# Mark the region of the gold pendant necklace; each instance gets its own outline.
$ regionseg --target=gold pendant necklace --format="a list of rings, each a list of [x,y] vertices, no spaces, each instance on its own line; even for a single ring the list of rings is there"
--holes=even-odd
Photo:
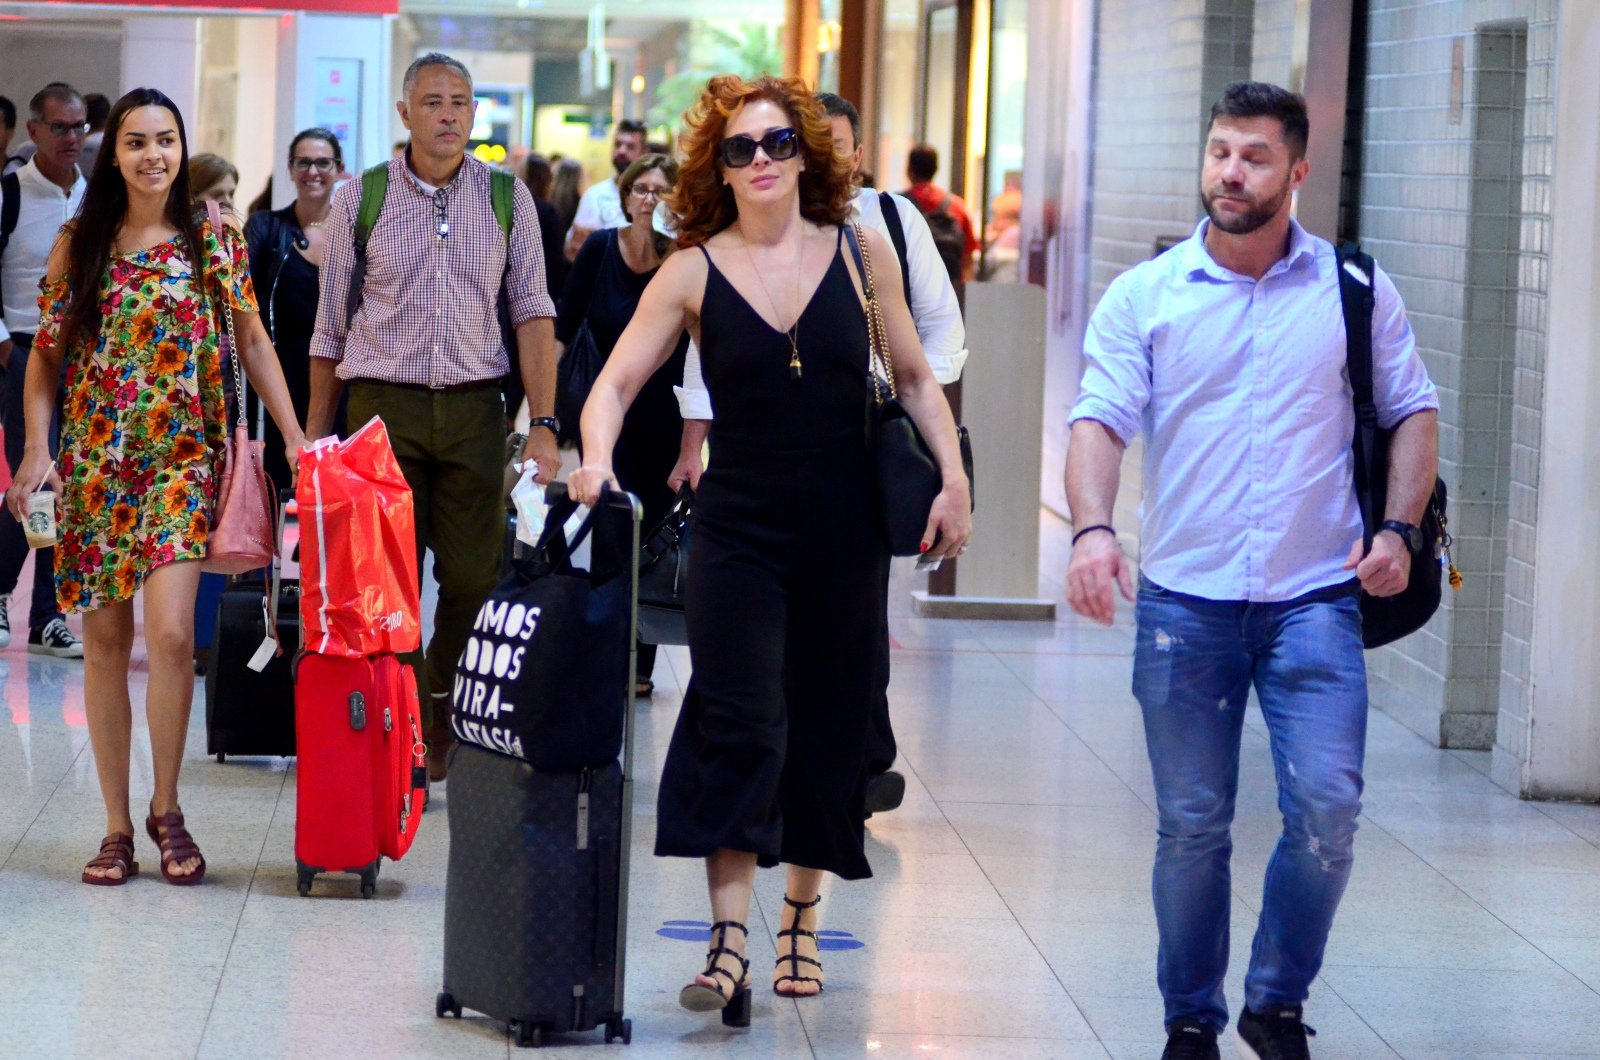
[[[792,382],[799,382],[802,377],[802,364],[798,349],[798,333],[799,315],[797,315],[791,326],[783,332],[791,347],[791,359],[789,363],[789,375]],[[747,259],[772,308],[774,318],[780,318],[776,302],[766,284],[760,271],[756,266],[748,244],[746,241],[744,247]],[[799,251],[796,255],[795,299],[798,304],[801,293],[801,282],[804,248],[804,238],[802,234]],[[799,313],[803,315],[803,307]]]

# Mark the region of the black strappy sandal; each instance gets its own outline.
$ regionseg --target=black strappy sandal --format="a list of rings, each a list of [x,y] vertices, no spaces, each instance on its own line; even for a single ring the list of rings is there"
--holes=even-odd
[[[818,995],[825,989],[821,977],[800,974],[800,963],[809,964],[821,972],[822,966],[819,960],[798,954],[798,940],[802,937],[810,938],[815,944],[817,940],[816,932],[799,928],[801,913],[820,904],[821,896],[804,903],[797,902],[785,895],[784,904],[795,911],[793,923],[776,934],[779,939],[789,938],[789,953],[778,957],[775,966],[775,972],[781,973],[786,963],[790,970],[785,974],[774,974],[773,990],[778,996],[788,998],[803,998],[817,995],[788,992],[779,989],[782,983],[816,983]]]
[[[713,947],[708,951],[706,968],[701,975],[719,982],[715,987],[696,982],[684,987],[680,993],[680,1005],[691,1011],[702,1012],[720,1010],[724,1026],[741,1028],[750,1026],[752,999],[748,975],[749,960],[726,946],[726,932],[730,927],[740,930],[748,941],[748,930],[744,924],[732,921],[722,921],[712,927]],[[725,955],[739,962],[740,970],[737,977],[719,962]],[[727,982],[730,992],[724,992],[719,977]]]

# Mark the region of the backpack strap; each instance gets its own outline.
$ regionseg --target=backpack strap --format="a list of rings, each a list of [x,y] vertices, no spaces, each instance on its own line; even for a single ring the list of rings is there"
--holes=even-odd
[[[1375,261],[1354,243],[1345,243],[1336,250],[1339,289],[1347,338],[1347,372],[1351,386],[1356,423],[1354,440],[1355,484],[1369,547],[1374,528],[1383,518],[1382,501],[1387,489],[1387,468],[1373,391],[1372,326],[1375,303],[1374,281]]]
[[[497,223],[509,241],[514,223],[514,197],[516,176],[507,170],[492,169],[490,173],[491,179],[491,201]]]
[[[908,249],[904,227],[892,194],[887,191],[880,191],[878,196],[884,221],[901,266],[903,284],[908,310],[911,306],[911,282],[909,276]]]
[[[18,226],[20,211],[20,181],[15,172],[0,177],[0,255],[3,255],[12,234]]]
[[[367,265],[366,250],[373,229],[382,211],[389,181],[388,164],[382,163],[363,172],[361,179],[361,200],[353,232],[355,259],[346,301],[346,327],[348,328],[362,302]]]

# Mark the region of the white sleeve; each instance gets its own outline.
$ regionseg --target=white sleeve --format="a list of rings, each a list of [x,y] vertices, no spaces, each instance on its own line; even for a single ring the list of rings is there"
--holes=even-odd
[[[593,232],[606,227],[602,221],[598,204],[600,184],[590,185],[581,196],[572,224],[573,229],[582,229]]]
[[[965,345],[965,332],[959,302],[921,211],[903,196],[894,193],[891,197],[898,212],[906,238],[908,270],[910,274],[911,310],[928,362],[937,381],[945,385],[959,380],[968,355]]]
[[[673,387],[678,400],[681,417],[686,420],[712,420],[713,416],[710,396],[703,377],[697,344],[692,339],[687,346],[684,371],[683,386]]]

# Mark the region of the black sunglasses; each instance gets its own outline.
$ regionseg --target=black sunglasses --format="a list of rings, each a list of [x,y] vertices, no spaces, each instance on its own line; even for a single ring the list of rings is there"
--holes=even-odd
[[[724,165],[733,168],[741,168],[749,165],[754,161],[756,149],[760,147],[771,161],[782,161],[794,158],[799,150],[799,138],[794,128],[787,127],[771,130],[758,140],[742,133],[722,140],[719,146],[719,155]]]

